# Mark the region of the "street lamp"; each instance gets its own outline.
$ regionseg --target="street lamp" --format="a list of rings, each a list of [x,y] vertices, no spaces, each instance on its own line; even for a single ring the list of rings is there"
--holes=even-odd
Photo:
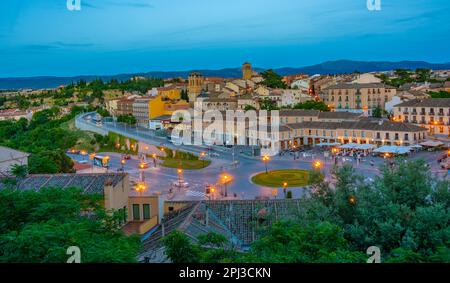
[[[157,167],[157,163],[156,160],[157,156],[156,153],[153,153],[152,156],[154,164],[155,169]]]
[[[146,187],[145,183],[138,183],[136,186],[135,190],[140,194],[141,197],[142,195],[142,193],[147,189],[147,185]]]
[[[283,182],[282,187],[283,185],[283,191],[285,199],[286,197],[286,189],[288,185],[288,183],[287,182]]]
[[[322,163],[318,160],[313,163],[313,167],[318,170],[320,170],[320,169],[322,165]]]
[[[356,197],[352,196],[351,195],[348,199],[349,204],[353,206],[354,205],[358,202],[357,201]]]
[[[201,152],[200,155],[201,159],[202,157],[203,169],[205,166],[205,159],[206,153],[205,152]]]
[[[231,181],[231,177],[225,174],[223,175],[222,176],[222,180],[224,187],[224,197],[227,197],[228,193],[227,195],[227,183]]]
[[[177,169],[178,176],[178,180],[180,187],[181,185],[181,183],[183,171],[182,169]]]
[[[268,161],[270,161],[270,157],[268,155],[264,155],[262,159],[263,163],[264,161],[266,174],[268,174],[268,170],[267,165]]]

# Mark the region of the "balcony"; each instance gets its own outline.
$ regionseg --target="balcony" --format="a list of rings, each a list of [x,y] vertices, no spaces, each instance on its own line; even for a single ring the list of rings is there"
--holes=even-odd
[[[433,116],[435,115],[435,112],[430,111],[428,114],[428,115]]]
[[[438,116],[444,116],[444,112],[440,112],[439,111]]]
[[[426,112],[424,111],[422,111],[421,110],[420,115],[426,115]]]
[[[402,114],[408,115],[409,113],[410,112],[406,110],[402,112],[404,113]]]

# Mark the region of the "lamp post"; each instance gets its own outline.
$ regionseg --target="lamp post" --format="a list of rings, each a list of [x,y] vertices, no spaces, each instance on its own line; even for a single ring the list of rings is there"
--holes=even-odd
[[[224,197],[227,197],[228,194],[227,189],[227,184],[231,179],[228,175],[224,174],[223,176],[222,174],[222,180],[224,187]]]
[[[268,169],[267,164],[270,159],[270,157],[266,155],[262,157],[262,159],[265,165],[265,170],[267,175],[268,173]]]
[[[177,169],[178,177],[178,181],[180,188],[181,186],[181,185],[183,170],[181,169]]]
[[[153,163],[154,161],[154,166],[156,169],[157,165],[156,158],[157,156],[155,152],[153,155],[152,153]]]
[[[124,170],[124,165],[126,164],[126,160],[124,159],[122,159],[121,162],[121,168],[123,172]]]
[[[202,157],[203,169],[205,166],[205,159],[206,153],[205,152],[201,152],[200,155],[201,159]]]
[[[283,185],[283,191],[285,199],[287,195],[286,189],[288,185],[288,183],[287,182],[283,182],[282,187]]]

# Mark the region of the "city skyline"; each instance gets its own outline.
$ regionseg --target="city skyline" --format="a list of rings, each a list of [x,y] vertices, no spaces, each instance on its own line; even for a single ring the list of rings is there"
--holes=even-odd
[[[208,1],[147,1],[143,0],[125,1],[108,0],[96,1],[81,0],[81,11],[68,11],[66,0],[26,1],[14,1],[6,0],[0,14],[0,77],[42,76],[46,75],[67,76],[96,74],[109,75],[124,73],[202,69],[219,69],[239,66],[243,61],[251,61],[255,67],[269,68],[306,66],[330,60],[346,59],[368,61],[391,61],[414,60],[442,63],[450,61],[445,52],[450,48],[450,39],[446,36],[450,30],[450,26],[445,16],[450,9],[450,5],[444,1],[400,1],[392,2],[382,1],[381,11],[369,11],[366,1],[291,1],[256,1],[217,3],[208,5]]]

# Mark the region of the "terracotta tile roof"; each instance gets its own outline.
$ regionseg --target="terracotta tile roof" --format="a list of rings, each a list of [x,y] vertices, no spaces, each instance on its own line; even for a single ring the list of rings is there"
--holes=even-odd
[[[421,100],[417,99],[404,102],[397,105],[394,107],[450,107],[450,98],[428,98],[430,99],[425,99]]]
[[[349,129],[373,131],[385,131],[408,132],[414,132],[427,131],[427,129],[411,124],[407,123],[393,122],[388,120],[376,121],[370,120],[366,120],[356,121],[332,122],[310,121],[303,122],[294,124],[287,125],[294,129],[300,129],[304,128],[309,129]]]

